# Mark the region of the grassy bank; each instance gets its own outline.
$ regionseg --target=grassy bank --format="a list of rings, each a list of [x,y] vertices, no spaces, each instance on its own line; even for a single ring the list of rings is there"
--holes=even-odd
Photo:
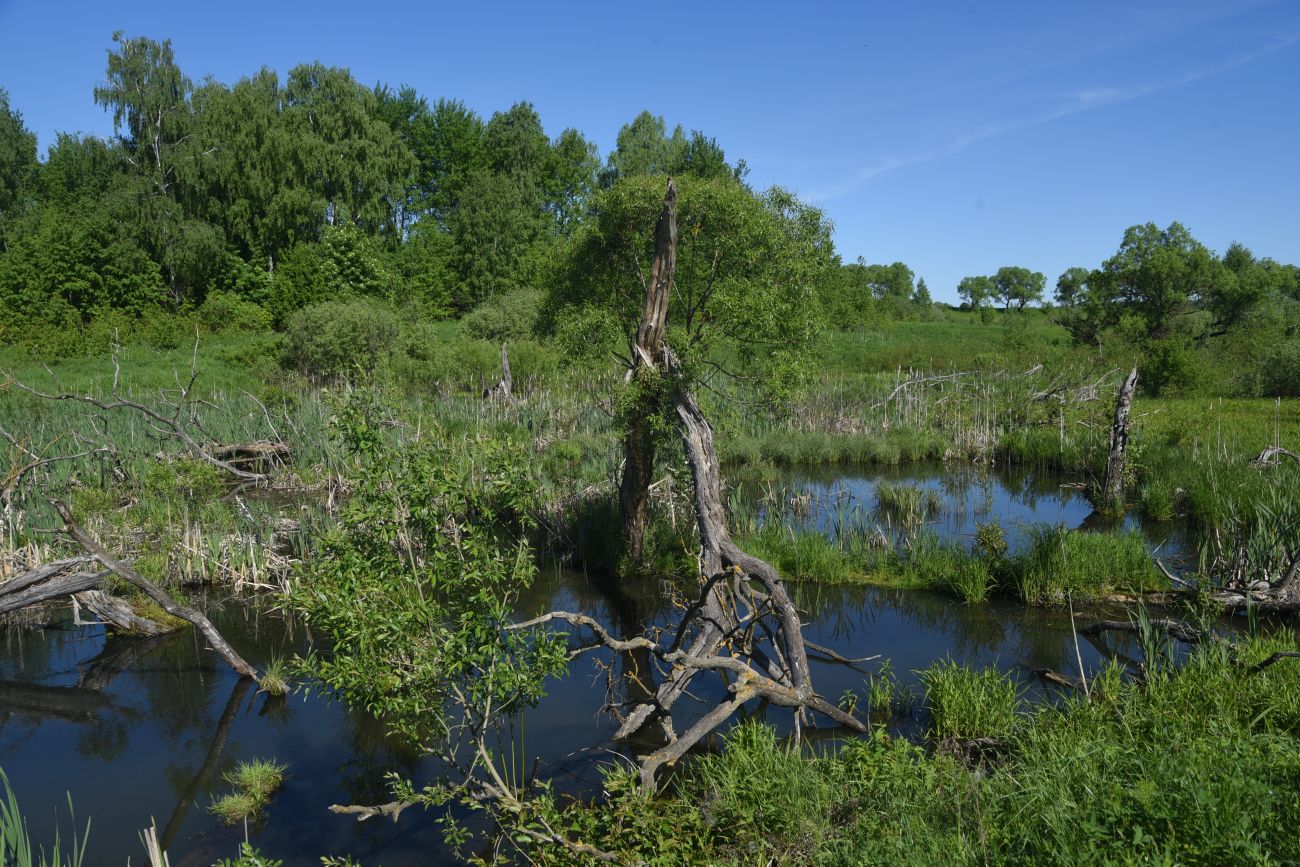
[[[922,673],[929,726],[926,744],[912,744],[883,734],[816,751],[779,741],[761,724],[746,724],[729,735],[724,752],[701,757],[679,775],[668,797],[646,801],[614,774],[608,806],[568,813],[568,821],[586,841],[629,858],[659,863],[958,864],[1183,864],[1284,863],[1300,858],[1294,826],[1300,819],[1300,668],[1289,659],[1255,674],[1247,666],[1294,644],[1289,638],[1249,640],[1232,651],[1222,642],[1202,646],[1177,670],[1156,668],[1143,679],[1126,677],[1115,663],[1091,682],[1091,700],[1073,693],[1054,706],[1027,707],[1007,677],[944,663]]]

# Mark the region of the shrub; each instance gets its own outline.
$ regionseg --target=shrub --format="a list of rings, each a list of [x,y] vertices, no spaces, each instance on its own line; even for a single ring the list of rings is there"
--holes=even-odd
[[[291,316],[287,330],[284,361],[286,365],[309,377],[326,378],[344,375],[358,367],[372,371],[391,351],[399,330],[397,318],[388,305],[382,302],[358,299],[349,301],[320,303],[304,308]]]
[[[213,333],[233,333],[244,332],[265,333],[271,330],[273,323],[271,313],[260,305],[243,299],[231,292],[217,291],[209,294],[198,312],[200,321],[207,330]]]
[[[540,291],[533,289],[515,289],[489,298],[464,316],[461,327],[468,336],[499,342],[531,338],[535,332],[543,296]]]

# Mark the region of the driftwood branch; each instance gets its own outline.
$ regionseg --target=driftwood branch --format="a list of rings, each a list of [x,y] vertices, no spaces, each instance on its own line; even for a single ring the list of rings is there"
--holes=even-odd
[[[263,483],[269,480],[269,474],[244,470],[235,461],[222,458],[214,449],[201,443],[189,430],[186,423],[181,420],[181,403],[177,403],[169,415],[155,408],[139,402],[114,396],[112,400],[102,400],[91,396],[68,393],[46,393],[9,376],[7,381],[21,391],[40,399],[54,401],[67,401],[89,405],[106,412],[114,410],[126,409],[141,414],[152,424],[155,430],[178,441],[192,457],[212,464],[244,482]],[[180,386],[181,401],[186,401],[198,372],[192,370],[188,383]]]
[[[1192,644],[1198,643],[1206,637],[1206,633],[1184,623],[1170,619],[1154,619],[1149,622],[1152,627],[1164,632],[1172,638],[1185,643]],[[1118,631],[1136,633],[1140,631],[1138,624],[1130,621],[1101,620],[1078,630],[1081,635],[1098,636],[1107,631]]]
[[[207,618],[197,610],[179,604],[168,594],[148,579],[114,558],[76,522],[66,505],[58,500],[52,500],[51,504],[64,522],[64,532],[109,570],[141,590],[170,614],[191,623],[202,632],[214,649],[240,675],[257,679],[257,672],[225,640]]]

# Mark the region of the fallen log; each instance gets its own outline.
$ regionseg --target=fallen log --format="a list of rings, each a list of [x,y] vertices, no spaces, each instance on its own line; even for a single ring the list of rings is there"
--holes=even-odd
[[[95,573],[79,572],[50,578],[38,583],[29,583],[26,588],[17,592],[0,595],[0,614],[4,614],[44,602],[99,588],[110,573],[105,571]]]
[[[168,613],[192,624],[201,631],[216,652],[240,675],[257,679],[257,672],[225,640],[207,618],[197,610],[178,604],[164,591],[148,579],[114,558],[78,525],[68,508],[62,501],[56,499],[49,501],[64,522],[64,531],[93,557],[115,574],[137,587],[157,603]]]
[[[126,601],[97,589],[81,591],[73,596],[74,607],[83,605],[104,623],[120,634],[144,637],[158,636],[175,631],[180,627],[176,624],[165,624],[137,614]]]

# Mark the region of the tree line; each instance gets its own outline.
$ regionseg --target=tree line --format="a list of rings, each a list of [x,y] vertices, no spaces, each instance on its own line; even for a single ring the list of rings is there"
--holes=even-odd
[[[674,321],[694,336],[678,346],[701,353],[722,341],[789,373],[820,325],[849,328],[937,316],[926,282],[904,263],[842,262],[826,215],[783,189],[754,190],[744,160],[731,160],[715,139],[643,111],[620,130],[614,150],[602,158],[595,144],[575,128],[548,135],[534,106],[522,101],[485,119],[456,99],[429,100],[411,87],[363,86],[344,68],[303,63],[282,76],[265,68],[232,84],[186,77],[167,42],[117,33],[95,99],[114,119],[114,136],[60,134],[41,160],[34,135],[0,88],[0,343],[79,349],[77,335],[103,322],[123,327],[181,314],[252,330],[283,328],[305,307],[370,298],[429,319],[472,315],[479,337],[560,336],[575,353],[614,352],[634,318],[665,175],[678,178],[683,235]],[[1257,258],[1239,243],[1218,257],[1176,223],[1162,230],[1151,224],[1129,227],[1116,254],[1094,269],[1072,268],[1061,275],[1049,305],[1044,274],[1016,265],[963,279],[956,288],[964,304],[988,322],[996,303],[1007,313],[1042,304],[1077,345],[1164,358],[1170,377],[1186,379],[1200,352],[1242,333],[1262,334],[1281,356],[1273,369],[1300,371],[1297,267]]]
[[[874,300],[897,312],[915,299],[929,306],[923,282],[918,293],[906,266],[848,265],[841,274],[825,216],[784,191],[751,189],[744,160],[731,161],[716,140],[699,131],[687,133],[645,110],[620,130],[615,148],[603,161],[595,144],[574,128],[549,137],[534,106],[522,101],[485,120],[457,99],[429,100],[410,87],[363,86],[346,69],[314,63],[293,67],[284,78],[266,68],[231,85],[209,79],[196,83],[181,70],[169,42],[115,34],[96,102],[112,115],[116,134],[108,138],[60,133],[42,161],[33,135],[0,89],[0,340],[12,343],[55,329],[74,329],[110,311],[140,318],[152,310],[195,310],[214,298],[228,310],[234,301],[255,306],[280,327],[298,309],[326,300],[357,296],[382,298],[434,317],[456,316],[511,293],[542,290],[574,274],[574,260],[591,261],[590,226],[626,218],[639,178],[669,176],[681,179],[687,221],[696,200],[711,213],[694,215],[700,258],[687,264],[689,280],[698,275],[716,290],[720,281],[790,279],[793,267],[818,297],[835,295],[840,312],[864,314]],[[743,254],[702,249],[729,232],[728,244],[766,232],[763,244],[804,260],[801,267],[747,260],[735,269],[727,259]]]

